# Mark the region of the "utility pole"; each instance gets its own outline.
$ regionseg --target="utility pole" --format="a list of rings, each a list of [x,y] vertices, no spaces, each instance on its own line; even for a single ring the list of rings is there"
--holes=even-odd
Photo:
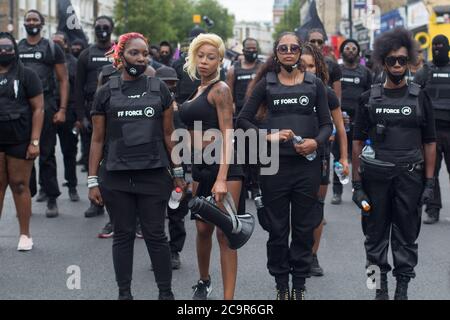
[[[348,6],[349,24],[349,38],[352,39],[353,37],[353,5],[352,0],[348,0]]]

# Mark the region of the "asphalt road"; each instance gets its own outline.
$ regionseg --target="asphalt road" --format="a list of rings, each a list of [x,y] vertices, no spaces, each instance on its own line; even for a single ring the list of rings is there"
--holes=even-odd
[[[0,223],[0,300],[7,299],[117,299],[117,292],[112,263],[111,250],[112,240],[101,240],[95,237],[106,221],[106,217],[86,219],[83,214],[88,205],[86,181],[86,175],[79,172],[80,184],[78,189],[83,201],[76,203],[69,202],[66,188],[61,187],[63,194],[59,199],[60,217],[48,220],[45,216],[45,204],[33,202],[33,213],[31,230],[35,245],[31,252],[23,253],[16,251],[18,239],[18,226],[11,194],[8,190]],[[364,266],[365,258],[359,214],[351,201],[349,184],[345,189],[342,206],[334,206],[326,202],[326,224],[319,254],[319,260],[325,271],[325,277],[307,279],[307,299],[328,300],[372,299],[375,292],[367,289]],[[449,179],[447,173],[442,173],[441,180],[445,200],[440,223],[432,226],[423,225],[419,240],[419,263],[417,269],[417,278],[410,283],[409,299],[450,299],[450,254],[449,245],[450,222]],[[236,299],[271,300],[275,297],[274,282],[266,270],[266,246],[267,234],[257,225],[255,232],[248,244],[239,251],[239,270],[236,294]],[[195,246],[195,224],[187,219],[186,223],[188,235],[185,248],[181,255],[182,267],[173,273],[173,289],[177,299],[191,299],[193,286],[198,279]],[[136,299],[157,299],[157,290],[144,241],[137,239],[135,246],[133,293]],[[222,299],[222,289],[218,246],[215,240],[213,249],[211,271],[213,287],[212,299]],[[68,289],[67,282],[70,275],[66,270],[71,266],[79,266],[81,289]],[[395,288],[395,280],[389,274],[391,298]],[[59,166],[60,185],[64,182],[61,164]],[[248,201],[249,212],[255,212],[253,202]]]

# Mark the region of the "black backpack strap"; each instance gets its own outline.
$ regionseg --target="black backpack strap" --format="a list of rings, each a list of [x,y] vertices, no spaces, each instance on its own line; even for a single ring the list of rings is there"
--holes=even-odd
[[[149,91],[151,91],[148,93],[151,93],[159,95],[161,90],[161,84],[160,80],[154,77],[147,77]]]
[[[305,73],[304,81],[305,83],[314,84],[315,82],[315,77],[312,73],[306,72]]]
[[[422,107],[419,102],[419,100],[418,98],[421,91],[421,87],[419,84],[412,82],[409,85],[408,91],[410,95],[416,98],[417,104],[416,116],[418,125],[421,126],[423,123],[423,112]]]
[[[111,77],[109,82],[109,86],[111,90],[119,90],[121,85],[120,76],[115,76]]]
[[[270,83],[270,85],[277,84],[278,82],[277,74],[274,72],[269,72],[268,74],[267,72],[266,78],[266,82],[269,86]]]
[[[55,44],[53,40],[49,38],[48,41],[51,54],[51,60],[54,61],[55,59]]]
[[[371,97],[375,100],[382,100],[383,92],[383,84],[379,83],[372,85],[371,90]]]
[[[411,82],[409,85],[409,94],[413,96],[418,97],[420,93],[421,89],[420,85],[414,82]]]

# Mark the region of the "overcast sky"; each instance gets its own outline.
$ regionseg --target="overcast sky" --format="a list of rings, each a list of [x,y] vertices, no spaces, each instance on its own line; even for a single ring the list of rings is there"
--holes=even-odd
[[[231,13],[235,15],[237,21],[272,21],[272,16],[273,0],[218,0],[224,7],[228,8]]]

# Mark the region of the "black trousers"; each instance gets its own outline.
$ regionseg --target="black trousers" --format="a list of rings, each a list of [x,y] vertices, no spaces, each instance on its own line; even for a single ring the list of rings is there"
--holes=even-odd
[[[375,178],[367,173],[362,172],[362,180],[364,189],[370,199],[371,209],[369,216],[362,218],[362,227],[365,238],[365,247],[367,259],[367,266],[374,265],[378,266],[383,274],[391,270],[388,260],[389,243],[392,247],[394,269],[393,273],[394,277],[400,276],[415,277],[414,269],[418,261],[418,246],[416,242],[420,231],[421,221],[421,208],[419,204],[423,189],[424,175],[423,170],[415,170],[411,172],[404,170],[391,179]]]
[[[57,137],[56,138],[57,130],[53,122],[53,117],[56,111],[56,106],[54,97],[45,95],[45,111],[43,128],[41,133],[40,142],[39,171],[39,184],[41,189],[51,198],[57,198],[61,193],[59,189],[57,178],[57,168],[55,152]],[[33,168],[30,183],[31,190],[36,190],[36,171],[33,165]]]
[[[188,204],[189,200],[193,197],[184,197],[180,202],[180,206],[176,209],[172,209],[167,206],[168,218],[169,221],[168,226],[170,238],[169,244],[171,252],[177,253],[181,252],[184,246],[186,238],[185,219],[189,211]]]
[[[336,194],[342,195],[343,191],[343,186],[340,182],[340,181],[338,177],[334,171],[334,165],[333,168],[333,193]],[[338,137],[336,134],[336,138],[332,145],[332,153],[334,157],[335,160],[339,160],[341,156],[340,151],[340,146]],[[348,159],[351,160],[352,156],[352,151],[353,131],[353,127],[351,124],[351,128],[349,132],[347,132],[348,150]]]
[[[64,168],[64,177],[68,184],[68,187],[77,187],[76,163],[78,136],[73,134],[73,130],[76,120],[76,116],[69,106],[69,111],[67,112],[66,119],[65,123],[57,127],[57,131],[63,156]]]
[[[436,209],[440,210],[442,207],[441,193],[439,179],[439,175],[442,164],[442,160],[444,160],[447,168],[447,171],[450,175],[450,127],[445,129],[437,129],[437,153],[435,171],[436,182],[434,195],[434,199],[427,205],[426,210]]]
[[[312,262],[312,248],[314,243],[313,232],[322,220],[323,216],[317,197],[320,184],[320,160],[318,156],[312,163],[302,156],[295,157],[281,157],[279,171],[276,175],[270,176],[261,175],[260,179],[263,201],[267,214],[269,226],[269,239],[267,243],[267,251],[268,259],[267,266],[270,274],[275,277],[277,284],[288,279],[290,272],[294,278],[305,278],[309,277],[310,266]],[[291,232],[292,240],[289,245],[289,236]]]
[[[172,274],[170,250],[165,231],[165,215],[167,204],[167,196],[146,195],[113,190],[107,188],[101,185],[101,193],[106,207],[112,218],[114,231],[112,252],[113,254],[113,262],[117,281],[119,288],[127,288],[131,287],[133,265],[134,245],[137,217],[139,217],[143,235],[154,270],[155,280],[160,290],[167,290],[171,289]]]

